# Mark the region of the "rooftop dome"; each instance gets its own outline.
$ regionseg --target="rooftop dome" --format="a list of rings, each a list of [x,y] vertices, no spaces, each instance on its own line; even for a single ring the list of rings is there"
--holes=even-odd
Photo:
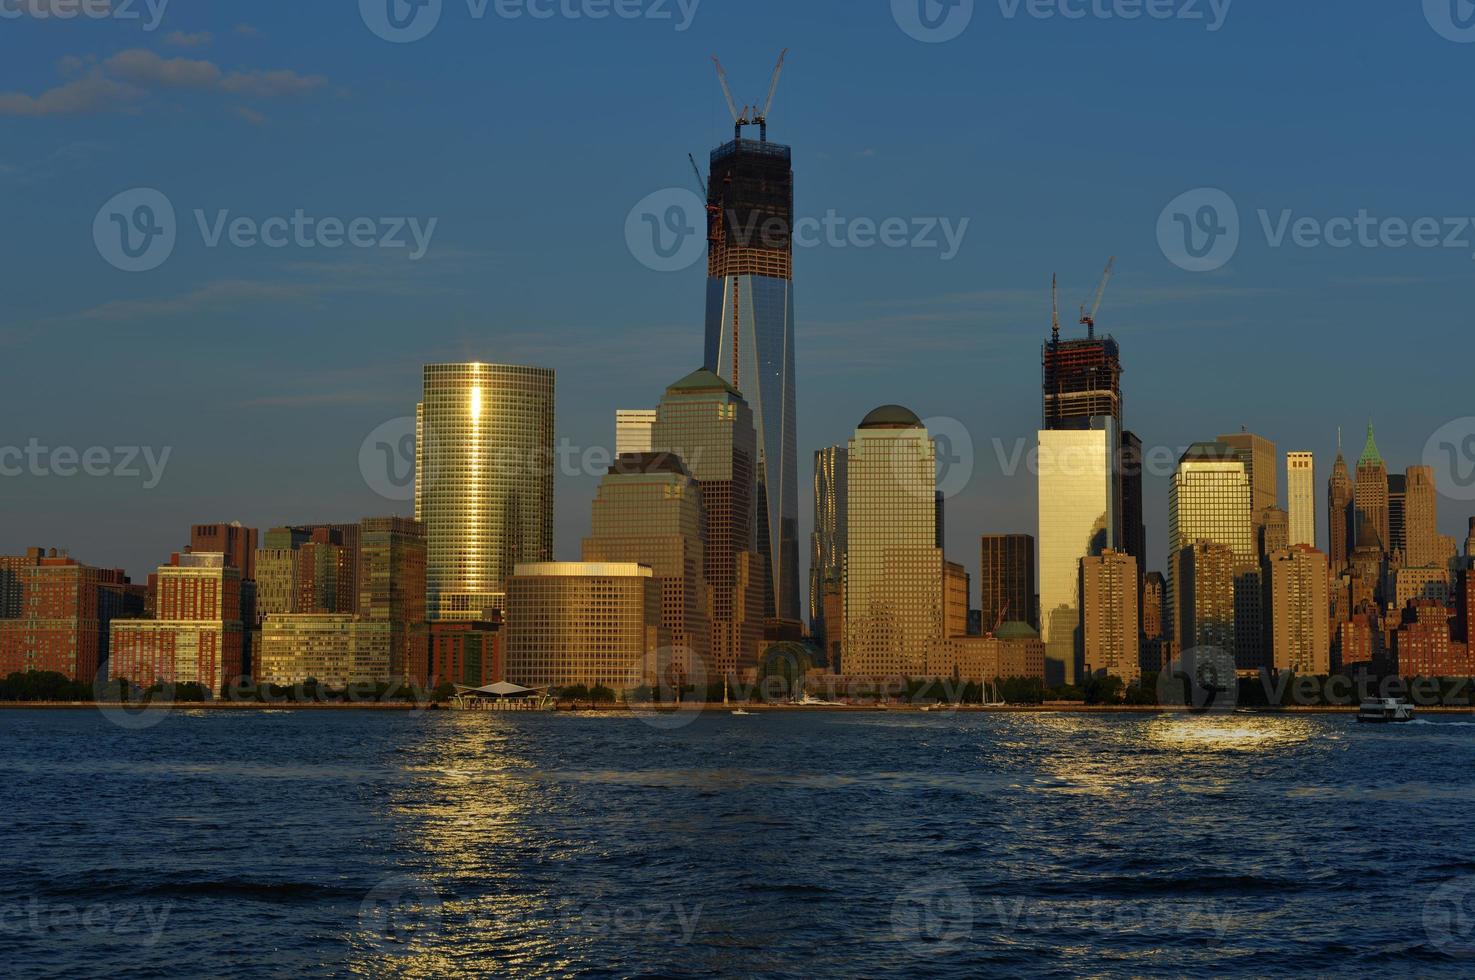
[[[912,411],[900,405],[887,404],[873,410],[862,420],[859,429],[901,429],[922,428],[922,422]]]

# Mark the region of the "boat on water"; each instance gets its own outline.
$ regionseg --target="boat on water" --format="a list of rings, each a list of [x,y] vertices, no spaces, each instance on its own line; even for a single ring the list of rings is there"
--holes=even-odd
[[[750,716],[752,713],[743,708],[740,707],[730,712],[733,716]]]
[[[801,707],[843,707],[844,705],[840,702],[824,700],[816,697],[811,694],[806,693],[803,697],[796,700],[790,701],[791,705]]]
[[[1373,698],[1362,701],[1357,716],[1358,722],[1381,723],[1409,722],[1413,720],[1414,713],[1413,706],[1406,702],[1396,698]]]

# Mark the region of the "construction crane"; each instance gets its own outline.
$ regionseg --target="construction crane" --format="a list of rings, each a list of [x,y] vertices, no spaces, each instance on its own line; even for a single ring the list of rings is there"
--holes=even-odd
[[[990,637],[996,637],[998,631],[1005,621],[1010,602],[1007,598],[1001,607],[994,623],[987,635]]]
[[[1088,338],[1094,338],[1094,331],[1097,315],[1101,306],[1105,290],[1112,276],[1116,256],[1112,256],[1108,262],[1098,288],[1090,313],[1086,313],[1084,305],[1081,309],[1081,318],[1079,322],[1088,327]]]
[[[773,72],[766,102],[761,111],[754,105],[744,105],[740,111],[731,90],[726,72],[717,56],[712,57],[735,128],[735,139],[741,139],[743,128],[755,125],[760,128],[760,141],[766,142],[766,130],[767,120],[772,108],[788,49],[781,52]]]
[[[693,155],[689,152],[688,157],[697,181],[698,186],[704,199],[708,196],[708,188],[706,180],[702,176],[700,169]]]
[[[1058,307],[1057,274],[1052,274],[1051,296],[1052,302],[1052,342],[1059,343],[1060,324]]]

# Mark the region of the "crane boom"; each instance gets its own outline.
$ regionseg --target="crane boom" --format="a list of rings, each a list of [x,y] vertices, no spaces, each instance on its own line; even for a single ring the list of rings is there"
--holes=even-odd
[[[727,76],[717,56],[713,55],[711,59],[714,63],[725,98],[734,122],[740,124],[746,113],[740,114],[730,88]]]
[[[766,103],[760,119],[765,120],[771,111],[777,88],[788,50],[786,47],[781,52],[773,73]]]
[[[708,187],[706,182],[702,175],[699,167],[692,154],[688,153],[688,157],[697,180],[699,186],[704,197],[708,196]]]
[[[1113,274],[1115,259],[1113,255],[1108,262],[1097,290],[1093,304],[1089,313],[1083,312],[1080,322],[1088,327],[1088,337],[1094,337],[1094,329],[1097,315],[1101,306],[1106,288]]]

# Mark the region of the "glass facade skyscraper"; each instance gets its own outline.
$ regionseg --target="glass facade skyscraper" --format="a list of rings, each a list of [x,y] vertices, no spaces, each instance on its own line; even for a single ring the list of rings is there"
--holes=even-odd
[[[1083,666],[1084,648],[1079,605],[1080,560],[1120,546],[1120,482],[1116,464],[1120,450],[1120,432],[1116,419],[1108,415],[1090,418],[1088,427],[1041,430],[1038,434],[1039,611],[1042,638],[1046,645],[1046,682],[1053,684],[1076,684]]]
[[[876,676],[925,677],[928,652],[944,635],[943,554],[936,544],[936,446],[916,414],[900,406],[887,404],[866,415],[848,446],[847,499],[847,546],[844,589],[846,637],[842,657],[843,673]]]
[[[424,400],[417,406],[415,517],[425,525],[428,614],[431,619],[481,620],[487,610],[503,608],[506,581],[518,563],[550,561],[553,550],[554,446],[554,372],[550,369],[479,363],[429,364],[424,368]]]
[[[843,636],[843,623],[828,624],[825,613],[825,597],[827,592],[839,592],[846,546],[846,498],[848,453],[846,446],[831,446],[814,452],[814,529],[811,540],[811,562],[809,582],[809,608],[811,635],[821,649],[830,650],[830,640],[840,640]],[[829,636],[833,625],[836,635]]]
[[[792,273],[793,184],[790,147],[761,140],[736,139],[712,151],[708,186],[709,260],[706,308],[705,366],[740,390],[752,411],[757,435],[758,499],[758,550],[768,569],[767,615],[787,620],[800,620],[797,524],[797,450]]]

